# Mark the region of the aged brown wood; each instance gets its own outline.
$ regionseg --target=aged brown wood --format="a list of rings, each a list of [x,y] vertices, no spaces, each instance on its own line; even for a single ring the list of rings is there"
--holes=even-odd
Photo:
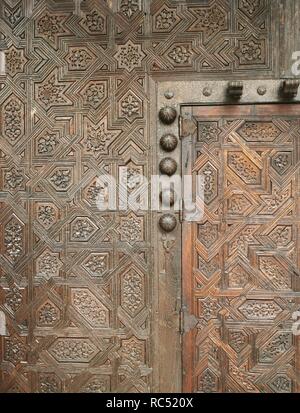
[[[178,317],[180,308],[181,250],[180,230],[164,239],[160,235],[154,214],[133,214],[128,211],[99,212],[95,204],[97,194],[103,192],[95,180],[100,173],[110,173],[118,180],[124,167],[129,167],[129,190],[133,188],[140,173],[148,177],[158,171],[154,147],[158,146],[151,122],[150,103],[157,101],[151,79],[218,80],[276,79],[291,75],[291,56],[299,47],[299,0],[266,0],[262,1],[212,0],[203,2],[166,0],[65,0],[0,0],[0,60],[6,59],[5,72],[0,74],[0,310],[5,314],[6,334],[0,337],[0,392],[120,392],[177,391],[181,389],[181,373]],[[185,312],[185,325],[191,327],[195,321]],[[173,98],[180,99],[180,90]],[[157,122],[158,106],[154,114]]]
[[[193,135],[183,139],[182,173],[206,176],[204,197],[205,205],[203,220],[195,223],[183,222],[182,277],[183,304],[186,308],[187,319],[192,316],[198,320],[192,330],[186,322],[183,338],[183,392],[299,392],[299,338],[292,333],[292,314],[299,309],[299,220],[300,105],[282,104],[278,105],[245,105],[183,108],[186,117],[189,112],[198,127]],[[185,163],[187,149],[190,153],[190,165]]]

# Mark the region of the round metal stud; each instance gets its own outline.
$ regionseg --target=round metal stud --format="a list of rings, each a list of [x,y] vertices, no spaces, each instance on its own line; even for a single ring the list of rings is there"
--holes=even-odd
[[[176,149],[178,142],[178,140],[176,136],[172,134],[166,134],[162,136],[160,140],[160,145],[163,150],[167,152],[170,152]]]
[[[177,112],[176,109],[170,106],[166,106],[162,108],[161,108],[159,112],[159,118],[163,124],[169,125],[173,123],[175,120],[177,116]]]
[[[174,97],[174,93],[173,92],[168,90],[168,91],[165,92],[164,95],[167,100],[168,98],[168,100],[173,98]]]
[[[172,158],[167,157],[167,158],[162,159],[159,165],[159,169],[162,174],[166,175],[171,176],[175,174],[177,170],[177,162]]]
[[[174,214],[165,214],[161,216],[159,220],[159,225],[162,230],[166,232],[171,232],[176,228],[177,224],[177,220]]]
[[[262,96],[265,95],[267,90],[265,86],[259,86],[257,89],[257,93]]]
[[[212,89],[209,87],[205,87],[202,92],[204,96],[208,97],[211,96],[212,92]]]
[[[177,197],[175,191],[171,189],[167,189],[162,192],[160,192],[160,201],[163,205],[167,206],[171,206],[170,207],[174,205]]]

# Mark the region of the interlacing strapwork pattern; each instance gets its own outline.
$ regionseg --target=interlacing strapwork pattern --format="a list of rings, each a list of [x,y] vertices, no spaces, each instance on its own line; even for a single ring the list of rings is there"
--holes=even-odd
[[[1,224],[0,307],[6,316],[9,336],[2,339],[2,373],[0,390],[4,392],[143,392],[153,389],[150,352],[151,344],[150,302],[153,273],[150,254],[151,228],[148,214],[102,213],[96,208],[95,200],[99,194],[105,196],[105,190],[97,185],[96,178],[100,173],[110,173],[119,179],[121,168],[129,166],[129,171],[137,170],[146,175],[150,169],[149,96],[148,75],[196,72],[217,76],[221,73],[248,73],[252,68],[261,74],[273,74],[271,51],[270,0],[244,1],[212,0],[203,5],[185,5],[176,1],[146,0],[141,1],[129,0],[110,1],[100,0],[81,0],[80,11],[73,1],[39,0],[2,0],[0,6],[0,43],[6,58],[6,77],[0,77],[1,146],[0,151],[0,220]],[[207,194],[213,201],[212,186],[217,177],[214,165],[207,164],[204,171],[207,175]],[[283,153],[273,163],[279,174],[286,168],[287,155]],[[254,165],[250,181],[260,180]],[[274,188],[273,197],[285,197]],[[287,386],[281,379],[273,386]],[[132,191],[132,177],[128,182],[128,190]],[[283,237],[274,231],[273,239]],[[213,378],[208,371],[207,376],[212,384]]]
[[[194,135],[195,155],[193,173],[204,175],[205,214],[202,221],[194,224],[192,247],[193,251],[190,294],[191,311],[197,318],[189,354],[183,354],[187,361],[193,353],[193,365],[186,369],[192,383],[192,391],[204,393],[209,392],[281,393],[298,392],[297,381],[297,365],[300,355],[296,337],[292,332],[293,319],[291,314],[299,309],[299,286],[297,272],[299,261],[299,213],[297,209],[299,180],[299,120],[293,117],[283,118],[284,104],[274,117],[267,118],[260,113],[262,106],[256,105],[256,117],[249,120],[243,115],[232,118],[220,116],[219,120],[198,117],[198,112],[194,119],[198,126]]]

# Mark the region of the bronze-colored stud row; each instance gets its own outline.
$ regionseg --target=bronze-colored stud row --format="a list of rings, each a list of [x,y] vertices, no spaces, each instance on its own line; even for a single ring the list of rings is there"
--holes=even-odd
[[[165,157],[167,158],[162,159],[159,165],[159,169],[161,173],[161,174],[171,176],[175,174],[177,170],[177,163],[174,159],[170,157]]]
[[[161,228],[162,229],[166,232],[169,232],[167,233],[174,231],[177,225],[177,220],[174,214],[169,214],[169,213],[161,216],[159,220],[159,224]]]
[[[168,133],[164,135],[163,135],[160,140],[160,145],[163,150],[167,152],[171,152],[175,150],[178,144],[178,140],[176,136],[173,134]]]
[[[177,198],[176,195],[175,191],[172,189],[168,189],[163,192],[160,192],[160,202],[166,206],[172,206],[174,205]]]
[[[167,125],[171,125],[175,120],[177,116],[177,112],[176,109],[170,106],[166,106],[162,108],[161,108],[159,112],[159,118],[162,123]]]
[[[166,175],[171,176],[176,173],[178,167],[177,162],[172,157],[166,157],[160,161],[159,167],[160,173]],[[162,215],[159,220],[159,225],[162,230],[167,233],[171,232],[176,228],[177,224],[177,217],[173,214],[168,213]],[[171,125],[175,121],[177,117],[177,113],[176,109],[170,106],[167,106],[160,109],[159,114],[159,118],[162,123],[166,125]],[[162,149],[166,152],[171,152],[175,150],[178,144],[178,140],[176,136],[170,133],[166,133],[161,137],[160,141],[160,145]],[[173,206],[176,200],[176,195],[174,190],[168,190],[160,193],[160,202],[168,206]]]

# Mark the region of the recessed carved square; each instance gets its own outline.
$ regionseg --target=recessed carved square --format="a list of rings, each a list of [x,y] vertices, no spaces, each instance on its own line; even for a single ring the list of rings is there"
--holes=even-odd
[[[202,143],[210,144],[214,142],[218,142],[219,140],[219,136],[221,132],[221,130],[218,126],[218,122],[212,122],[214,121],[206,122],[200,121],[202,122],[198,122],[198,138],[199,142],[204,142]]]

